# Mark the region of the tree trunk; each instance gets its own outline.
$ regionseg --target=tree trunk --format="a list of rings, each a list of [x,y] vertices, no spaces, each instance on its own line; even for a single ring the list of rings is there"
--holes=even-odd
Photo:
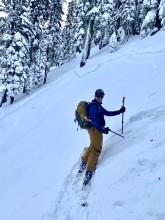
[[[161,22],[159,18],[159,11],[157,9],[156,16],[156,26],[158,29],[159,31],[161,27]],[[159,3],[160,5],[160,0],[158,1]]]
[[[1,102],[0,103],[0,107],[2,107],[2,104],[6,102],[7,102],[7,89],[6,89],[2,98]]]
[[[46,84],[47,78],[47,74],[48,70],[46,66],[45,71],[44,81],[43,84]]]
[[[14,97],[12,96],[10,96],[10,104],[13,104],[14,100]]]
[[[101,36],[101,37],[99,45],[99,49],[100,51],[103,47],[103,42],[105,34],[105,27],[103,31],[102,29]]]
[[[90,55],[91,45],[93,34],[93,30],[95,17],[96,16],[92,15],[89,20],[88,27],[86,35],[85,45],[84,48],[81,61],[80,66],[81,67],[82,67],[86,64],[86,60],[88,59]]]

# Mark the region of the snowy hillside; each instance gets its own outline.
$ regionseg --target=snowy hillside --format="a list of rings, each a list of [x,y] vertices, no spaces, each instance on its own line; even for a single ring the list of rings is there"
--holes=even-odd
[[[96,47],[92,52],[93,54],[84,68],[79,68],[80,57],[57,69],[52,69],[46,86],[37,90],[30,96],[16,102],[11,106],[7,105],[0,109],[0,132],[1,136],[0,147],[0,220],[97,220],[165,220],[165,138],[164,134],[165,126],[165,103],[164,99],[165,89],[165,61],[165,32],[161,31],[155,35],[142,40],[138,37],[134,37],[118,51],[111,54],[107,47],[100,51]],[[104,141],[103,150],[96,173],[92,181],[88,195],[83,195],[81,189],[81,179],[77,184],[74,177],[77,170],[80,157],[84,147],[88,146],[88,136],[86,131],[77,131],[74,121],[74,111],[78,102],[83,99],[89,101],[93,99],[94,91],[98,88],[103,88],[106,93],[103,104],[107,110],[116,110],[120,108],[122,97],[126,95],[126,108],[124,130],[125,140],[113,134],[104,135]],[[116,132],[121,132],[121,115],[106,119],[107,125]],[[88,202],[88,207],[80,207],[80,201],[85,196]]]

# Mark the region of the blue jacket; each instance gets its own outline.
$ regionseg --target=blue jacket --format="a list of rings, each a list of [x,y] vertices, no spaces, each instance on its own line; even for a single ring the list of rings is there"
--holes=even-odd
[[[116,111],[108,111],[102,107],[101,103],[99,103],[95,100],[94,100],[89,104],[89,108],[88,111],[91,122],[92,127],[94,127],[102,133],[104,132],[105,121],[104,116],[104,115],[108,116],[112,116],[119,115],[121,113],[120,110]]]

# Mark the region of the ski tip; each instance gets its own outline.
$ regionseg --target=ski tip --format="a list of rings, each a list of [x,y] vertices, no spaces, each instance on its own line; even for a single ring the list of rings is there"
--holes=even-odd
[[[87,202],[85,202],[80,205],[83,207],[87,207],[88,206]]]
[[[84,185],[86,184],[83,184],[82,189],[82,191],[86,191],[89,186],[88,184]]]

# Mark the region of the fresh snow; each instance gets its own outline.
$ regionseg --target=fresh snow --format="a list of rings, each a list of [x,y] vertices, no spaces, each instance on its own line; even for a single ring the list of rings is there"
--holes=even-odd
[[[156,10],[154,9],[150,11],[149,11],[146,16],[144,22],[143,20],[142,30],[145,25],[146,27],[148,23],[149,25],[149,23],[154,21],[156,16]]]
[[[107,12],[106,11],[103,15],[103,18],[106,20],[108,20],[110,17],[109,13]]]
[[[99,7],[93,7],[87,14],[87,16],[91,15],[97,13],[95,14],[99,13]]]
[[[165,60],[165,32],[161,31],[155,35],[142,40],[138,37],[134,37],[114,53],[110,53],[108,47],[98,51],[98,47],[93,49],[91,57],[83,68],[79,69],[80,56],[60,68],[52,69],[49,75],[47,84],[23,99],[15,101],[13,105],[4,105],[0,110],[0,131],[1,135],[0,150],[0,220],[102,220],[165,220],[165,138],[164,134],[165,126],[165,104],[164,99],[165,89],[164,85],[165,79]],[[82,177],[79,181],[75,176],[83,149],[89,144],[87,132],[82,130],[76,131],[77,127],[74,122],[74,111],[78,102],[82,100],[92,101],[94,91],[99,88],[104,89],[106,94],[104,100],[103,106],[109,110],[116,110],[120,108],[122,97],[126,95],[126,105],[127,109],[124,120],[124,139],[112,134],[104,135],[104,142],[103,149],[97,169],[92,181],[90,189],[83,191],[81,189]],[[121,133],[121,116],[106,118],[107,126],[117,132]],[[80,205],[83,200],[89,204],[85,208]]]

